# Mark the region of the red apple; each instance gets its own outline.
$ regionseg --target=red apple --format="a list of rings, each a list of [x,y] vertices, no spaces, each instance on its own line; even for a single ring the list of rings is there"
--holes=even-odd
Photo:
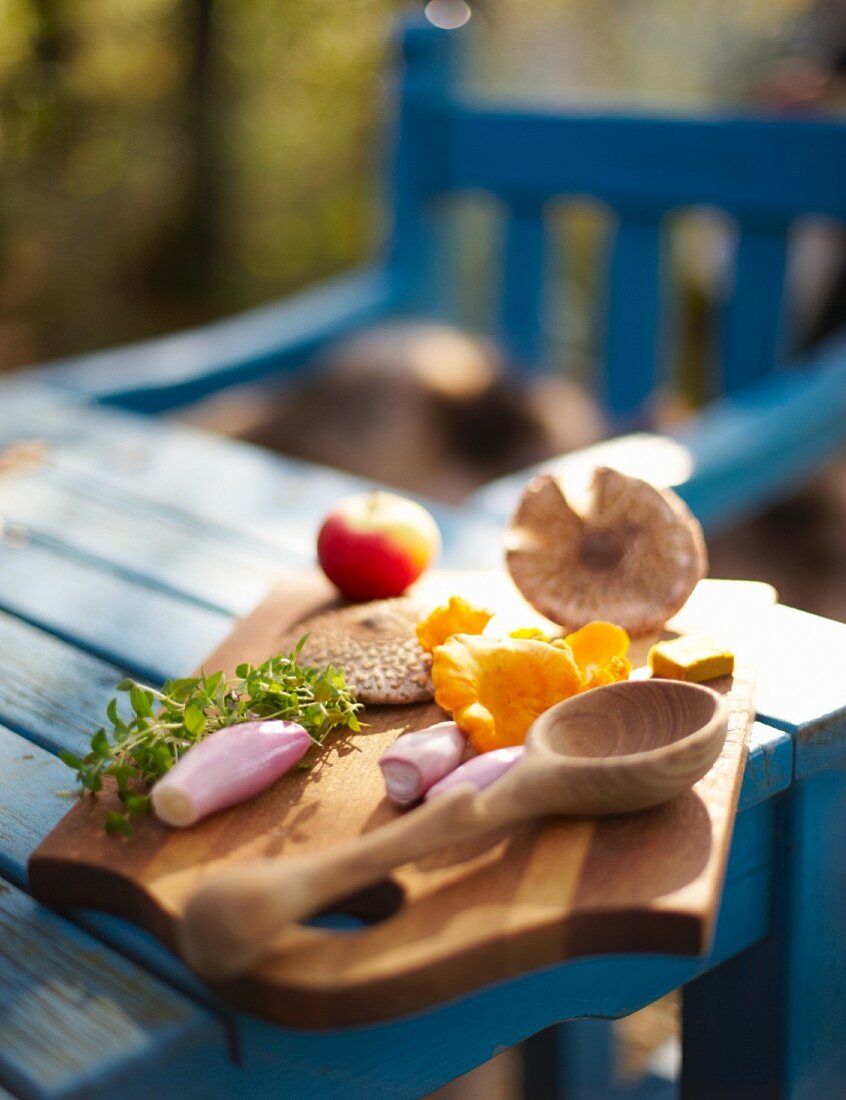
[[[350,497],[342,501],[324,521],[319,532],[317,544],[318,559],[325,574],[349,600],[364,600],[399,596],[430,566],[440,550],[441,537],[434,519],[422,505],[392,493],[376,491]]]

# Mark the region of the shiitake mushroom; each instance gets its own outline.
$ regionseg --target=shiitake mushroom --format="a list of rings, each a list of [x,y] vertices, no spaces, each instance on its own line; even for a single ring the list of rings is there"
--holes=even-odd
[[[619,624],[634,636],[657,631],[684,603],[707,569],[707,554],[700,525],[676,494],[604,466],[594,471],[589,503],[581,513],[567,499],[565,486],[552,474],[539,474],[527,485],[506,535],[507,565],[514,582],[528,601],[545,616],[572,631],[597,618]]]

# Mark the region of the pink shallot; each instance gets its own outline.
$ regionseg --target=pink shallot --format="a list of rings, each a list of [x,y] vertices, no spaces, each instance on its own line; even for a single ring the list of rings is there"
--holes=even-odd
[[[461,784],[470,784],[480,791],[491,785],[513,766],[524,752],[524,745],[504,747],[480,754],[468,760],[431,787],[426,794],[426,801],[432,799]]]
[[[154,786],[151,795],[153,808],[158,817],[169,825],[185,827],[218,810],[249,800],[266,789],[301,760],[311,744],[309,734],[298,724],[280,720],[267,720],[241,723],[218,730],[191,748]]]
[[[396,803],[405,806],[419,800],[433,784],[440,780],[459,765],[466,746],[466,739],[453,721],[446,721],[421,730],[407,733],[398,738],[382,756],[379,762],[385,781],[387,796]]]

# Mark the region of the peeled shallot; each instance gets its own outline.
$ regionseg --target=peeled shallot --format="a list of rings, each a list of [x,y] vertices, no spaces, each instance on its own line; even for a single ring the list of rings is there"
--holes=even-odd
[[[266,789],[301,760],[312,742],[304,727],[281,719],[240,723],[218,730],[191,748],[153,787],[151,798],[154,811],[161,820],[170,825],[185,827],[218,810],[249,800]]]
[[[445,721],[422,730],[407,733],[397,739],[381,757],[379,763],[383,773],[388,797],[397,804],[405,806],[417,801],[435,784],[459,766],[466,746],[465,738],[454,722]]]

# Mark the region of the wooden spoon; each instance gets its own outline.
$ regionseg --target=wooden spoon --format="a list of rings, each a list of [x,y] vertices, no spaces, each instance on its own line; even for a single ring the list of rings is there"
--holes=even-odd
[[[182,955],[198,972],[217,979],[241,973],[267,952],[276,936],[291,922],[307,918],[337,900],[378,881],[395,868],[448,846],[511,824],[553,814],[613,814],[645,809],[677,797],[704,775],[718,757],[727,734],[728,708],[722,696],[704,686],[667,680],[625,681],[578,695],[558,704],[536,719],[526,739],[526,754],[499,780],[482,793],[465,784],[379,828],[326,851],[243,863],[215,875],[189,898],[178,932]]]

